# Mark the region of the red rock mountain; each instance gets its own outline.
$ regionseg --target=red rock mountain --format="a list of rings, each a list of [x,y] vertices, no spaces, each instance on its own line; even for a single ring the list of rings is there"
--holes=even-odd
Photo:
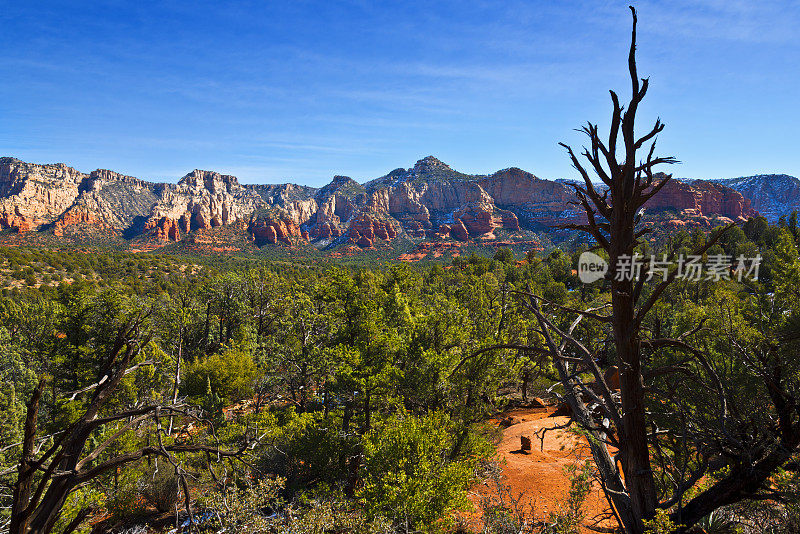
[[[712,182],[700,180],[695,180],[688,182],[672,180],[663,187],[660,192],[646,204],[646,210],[659,210],[674,211],[677,215],[690,216],[705,216],[714,215],[732,220],[745,219],[758,214],[751,206],[750,200],[745,198],[742,194],[728,187]]]
[[[232,176],[196,169],[174,184],[151,183],[103,169],[85,174],[63,164],[31,164],[11,158],[0,158],[0,230],[19,232],[51,232],[56,236],[104,234],[127,239],[148,239],[155,242],[178,241],[195,232],[222,227],[241,229],[256,245],[311,243],[323,247],[351,244],[366,249],[397,238],[493,241],[500,239],[529,238],[532,232],[549,232],[559,225],[583,220],[569,185],[558,181],[544,180],[518,168],[505,169],[490,175],[470,175],[458,172],[430,155],[408,169],[400,168],[364,184],[340,175],[320,189],[291,184],[269,185],[244,185]],[[675,182],[669,184],[647,205],[647,211],[711,224],[716,220],[740,219],[756,214],[742,194],[723,185],[697,181],[689,183]]]
[[[800,180],[796,177],[784,174],[761,174],[752,176],[721,180],[716,180],[715,182],[738,191],[747,199],[751,201],[752,207],[771,222],[775,223],[783,216],[789,216],[792,212],[800,210]]]

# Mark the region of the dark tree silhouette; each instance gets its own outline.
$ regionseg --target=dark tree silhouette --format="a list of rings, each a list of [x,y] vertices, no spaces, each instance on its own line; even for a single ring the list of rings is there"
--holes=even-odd
[[[561,329],[543,313],[537,298],[531,292],[526,295],[527,305],[539,322],[547,349],[553,357],[575,419],[591,434],[590,444],[605,492],[625,532],[643,533],[643,520],[652,518],[661,504],[651,461],[652,425],[645,407],[645,376],[653,370],[643,369],[643,350],[675,345],[682,340],[642,339],[642,325],[645,317],[678,274],[674,269],[665,280],[645,292],[645,278],[608,276],[611,290],[611,313],[606,315],[602,310],[565,310],[577,313],[578,317],[568,329]],[[575,187],[575,193],[587,219],[586,223],[565,226],[589,234],[609,258],[609,275],[615,273],[620,262],[632,256],[648,230],[639,228],[642,207],[669,182],[672,176],[655,172],[659,165],[675,163],[676,158],[655,156],[656,138],[664,127],[660,120],[644,135],[637,137],[635,131],[636,113],[650,86],[647,78],[639,79],[636,61],[636,10],[630,7],[633,21],[628,66],[631,82],[631,98],[626,107],[621,106],[617,93],[610,91],[613,109],[607,142],[601,138],[597,125],[588,122],[581,130],[589,138],[589,145],[581,154],[588,164],[584,164],[569,146],[562,144],[584,183]],[[572,335],[573,328],[585,317],[603,322],[610,326],[619,367],[620,390],[617,394],[608,386],[592,352]],[[582,383],[578,375],[580,370],[592,372],[596,384],[593,389]],[[694,254],[702,254],[716,242],[726,227],[711,237]],[[604,188],[594,187],[591,174],[600,179]],[[638,152],[647,148],[645,160],[639,160]],[[609,451],[609,445],[619,449],[615,458]],[[622,137],[622,157],[618,156],[618,142]]]
[[[589,147],[582,151],[586,167],[569,146],[563,145],[584,183],[574,189],[588,221],[569,227],[590,234],[609,258],[610,304],[582,311],[550,303],[528,291],[521,293],[524,303],[537,320],[547,353],[552,357],[575,421],[587,431],[599,478],[618,523],[626,533],[642,534],[645,522],[662,509],[667,512],[677,532],[688,532],[703,518],[722,507],[746,500],[787,501],[792,492],[773,483],[778,470],[799,471],[797,459],[800,454],[800,361],[800,301],[791,294],[796,284],[796,253],[789,248],[783,253],[787,280],[773,292],[750,286],[750,298],[739,301],[743,311],[756,317],[750,321],[758,335],[738,331],[742,326],[733,319],[737,312],[721,302],[718,321],[725,335],[704,333],[703,321],[680,332],[663,333],[659,320],[645,319],[680,272],[673,268],[663,280],[646,285],[646,278],[613,276],[624,257],[631,257],[648,229],[638,229],[640,209],[671,180],[671,176],[653,172],[657,165],[675,163],[675,158],[654,156],[657,135],[664,129],[660,120],[642,137],[634,135],[636,112],[648,89],[648,79],[639,79],[636,64],[636,11],[631,7],[633,26],[628,63],[633,92],[626,109],[620,105],[618,96],[612,90],[613,113],[607,143],[601,139],[596,125],[589,123],[581,130],[589,137]],[[610,331],[620,379],[619,390],[610,388],[598,363],[609,356],[596,354],[573,333],[582,320],[602,322]],[[734,223],[715,231],[692,254],[703,255]],[[605,188],[594,187],[589,172],[600,178]],[[617,143],[622,136],[624,159],[618,160]],[[645,160],[637,160],[637,152],[649,143]],[[589,372],[595,384],[584,384],[580,375]],[[643,272],[650,268],[644,261]]]

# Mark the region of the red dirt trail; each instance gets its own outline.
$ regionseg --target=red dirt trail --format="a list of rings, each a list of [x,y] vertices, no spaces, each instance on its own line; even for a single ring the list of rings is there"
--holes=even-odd
[[[557,511],[567,499],[570,485],[569,476],[565,469],[570,465],[592,459],[586,441],[568,430],[554,430],[546,432],[543,443],[536,434],[543,429],[564,425],[569,417],[550,417],[555,407],[542,408],[520,408],[506,412],[491,422],[498,424],[504,419],[513,423],[502,431],[502,438],[496,449],[501,471],[501,484],[508,487],[508,493],[516,499],[521,496],[520,503],[538,519],[545,519],[549,512]],[[584,524],[593,524],[592,518],[606,511],[608,506],[599,486],[595,481],[585,503],[586,517]],[[497,493],[494,483],[483,483],[473,488],[470,498],[478,510],[482,499]],[[526,454],[521,452],[521,436],[530,437],[533,449]],[[592,532],[584,527],[584,532]]]

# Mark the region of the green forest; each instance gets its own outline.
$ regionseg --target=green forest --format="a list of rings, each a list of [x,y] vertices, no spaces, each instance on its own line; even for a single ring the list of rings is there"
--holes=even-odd
[[[564,506],[533,522],[502,499],[478,510],[468,498],[469,489],[492,478],[497,429],[488,419],[510,407],[524,405],[539,396],[555,402],[567,395],[557,363],[546,350],[550,335],[537,316],[564,336],[581,340],[602,370],[618,364],[611,327],[597,311],[575,326],[576,310],[605,309],[612,300],[608,281],[581,285],[574,271],[583,248],[517,257],[508,249],[434,265],[389,264],[347,268],[231,260],[227,265],[170,256],[0,248],[0,270],[21,283],[3,289],[0,304],[0,491],[1,521],[8,526],[24,473],[31,472],[25,493],[33,532],[124,531],[139,524],[157,531],[322,532],[576,532],[584,513],[580,502],[595,466],[576,472]],[[726,231],[704,254],[763,256],[758,280],[676,281],[662,293],[641,327],[643,339],[689,340],[702,356],[673,347],[663,352],[645,344],[648,427],[651,431],[650,452],[660,511],[644,525],[654,533],[678,525],[676,510],[729,482],[745,464],[785,452],[767,474],[728,491],[702,519],[719,527],[749,524],[747,532],[792,532],[800,525],[795,428],[800,417],[794,397],[800,377],[796,352],[800,338],[800,230],[795,217],[771,227],[760,217]],[[687,254],[708,244],[709,235],[697,230],[641,245],[641,252]],[[574,378],[589,384],[593,374],[570,352]],[[726,414],[720,415],[717,386],[723,388]],[[657,284],[648,282],[641,291],[647,296]]]

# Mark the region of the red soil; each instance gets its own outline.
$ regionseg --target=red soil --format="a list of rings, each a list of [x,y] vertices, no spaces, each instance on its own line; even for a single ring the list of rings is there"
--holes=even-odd
[[[558,511],[568,498],[570,482],[566,467],[576,463],[582,463],[591,456],[586,440],[567,430],[552,430],[545,433],[543,442],[536,433],[544,429],[563,425],[568,421],[567,417],[550,417],[556,407],[515,409],[505,413],[492,422],[497,425],[504,419],[513,423],[503,430],[501,440],[497,447],[497,454],[501,469],[501,484],[508,487],[508,492],[514,499],[519,498],[524,510],[529,509],[536,519],[547,519],[548,513]],[[586,516],[585,525],[595,523],[592,519],[604,513],[609,508],[598,484],[594,482],[585,504]],[[482,499],[496,494],[497,489],[494,483],[485,483],[473,488],[471,499],[478,510]],[[521,436],[530,437],[533,449],[524,454],[521,450]],[[592,532],[585,527],[584,532]]]

